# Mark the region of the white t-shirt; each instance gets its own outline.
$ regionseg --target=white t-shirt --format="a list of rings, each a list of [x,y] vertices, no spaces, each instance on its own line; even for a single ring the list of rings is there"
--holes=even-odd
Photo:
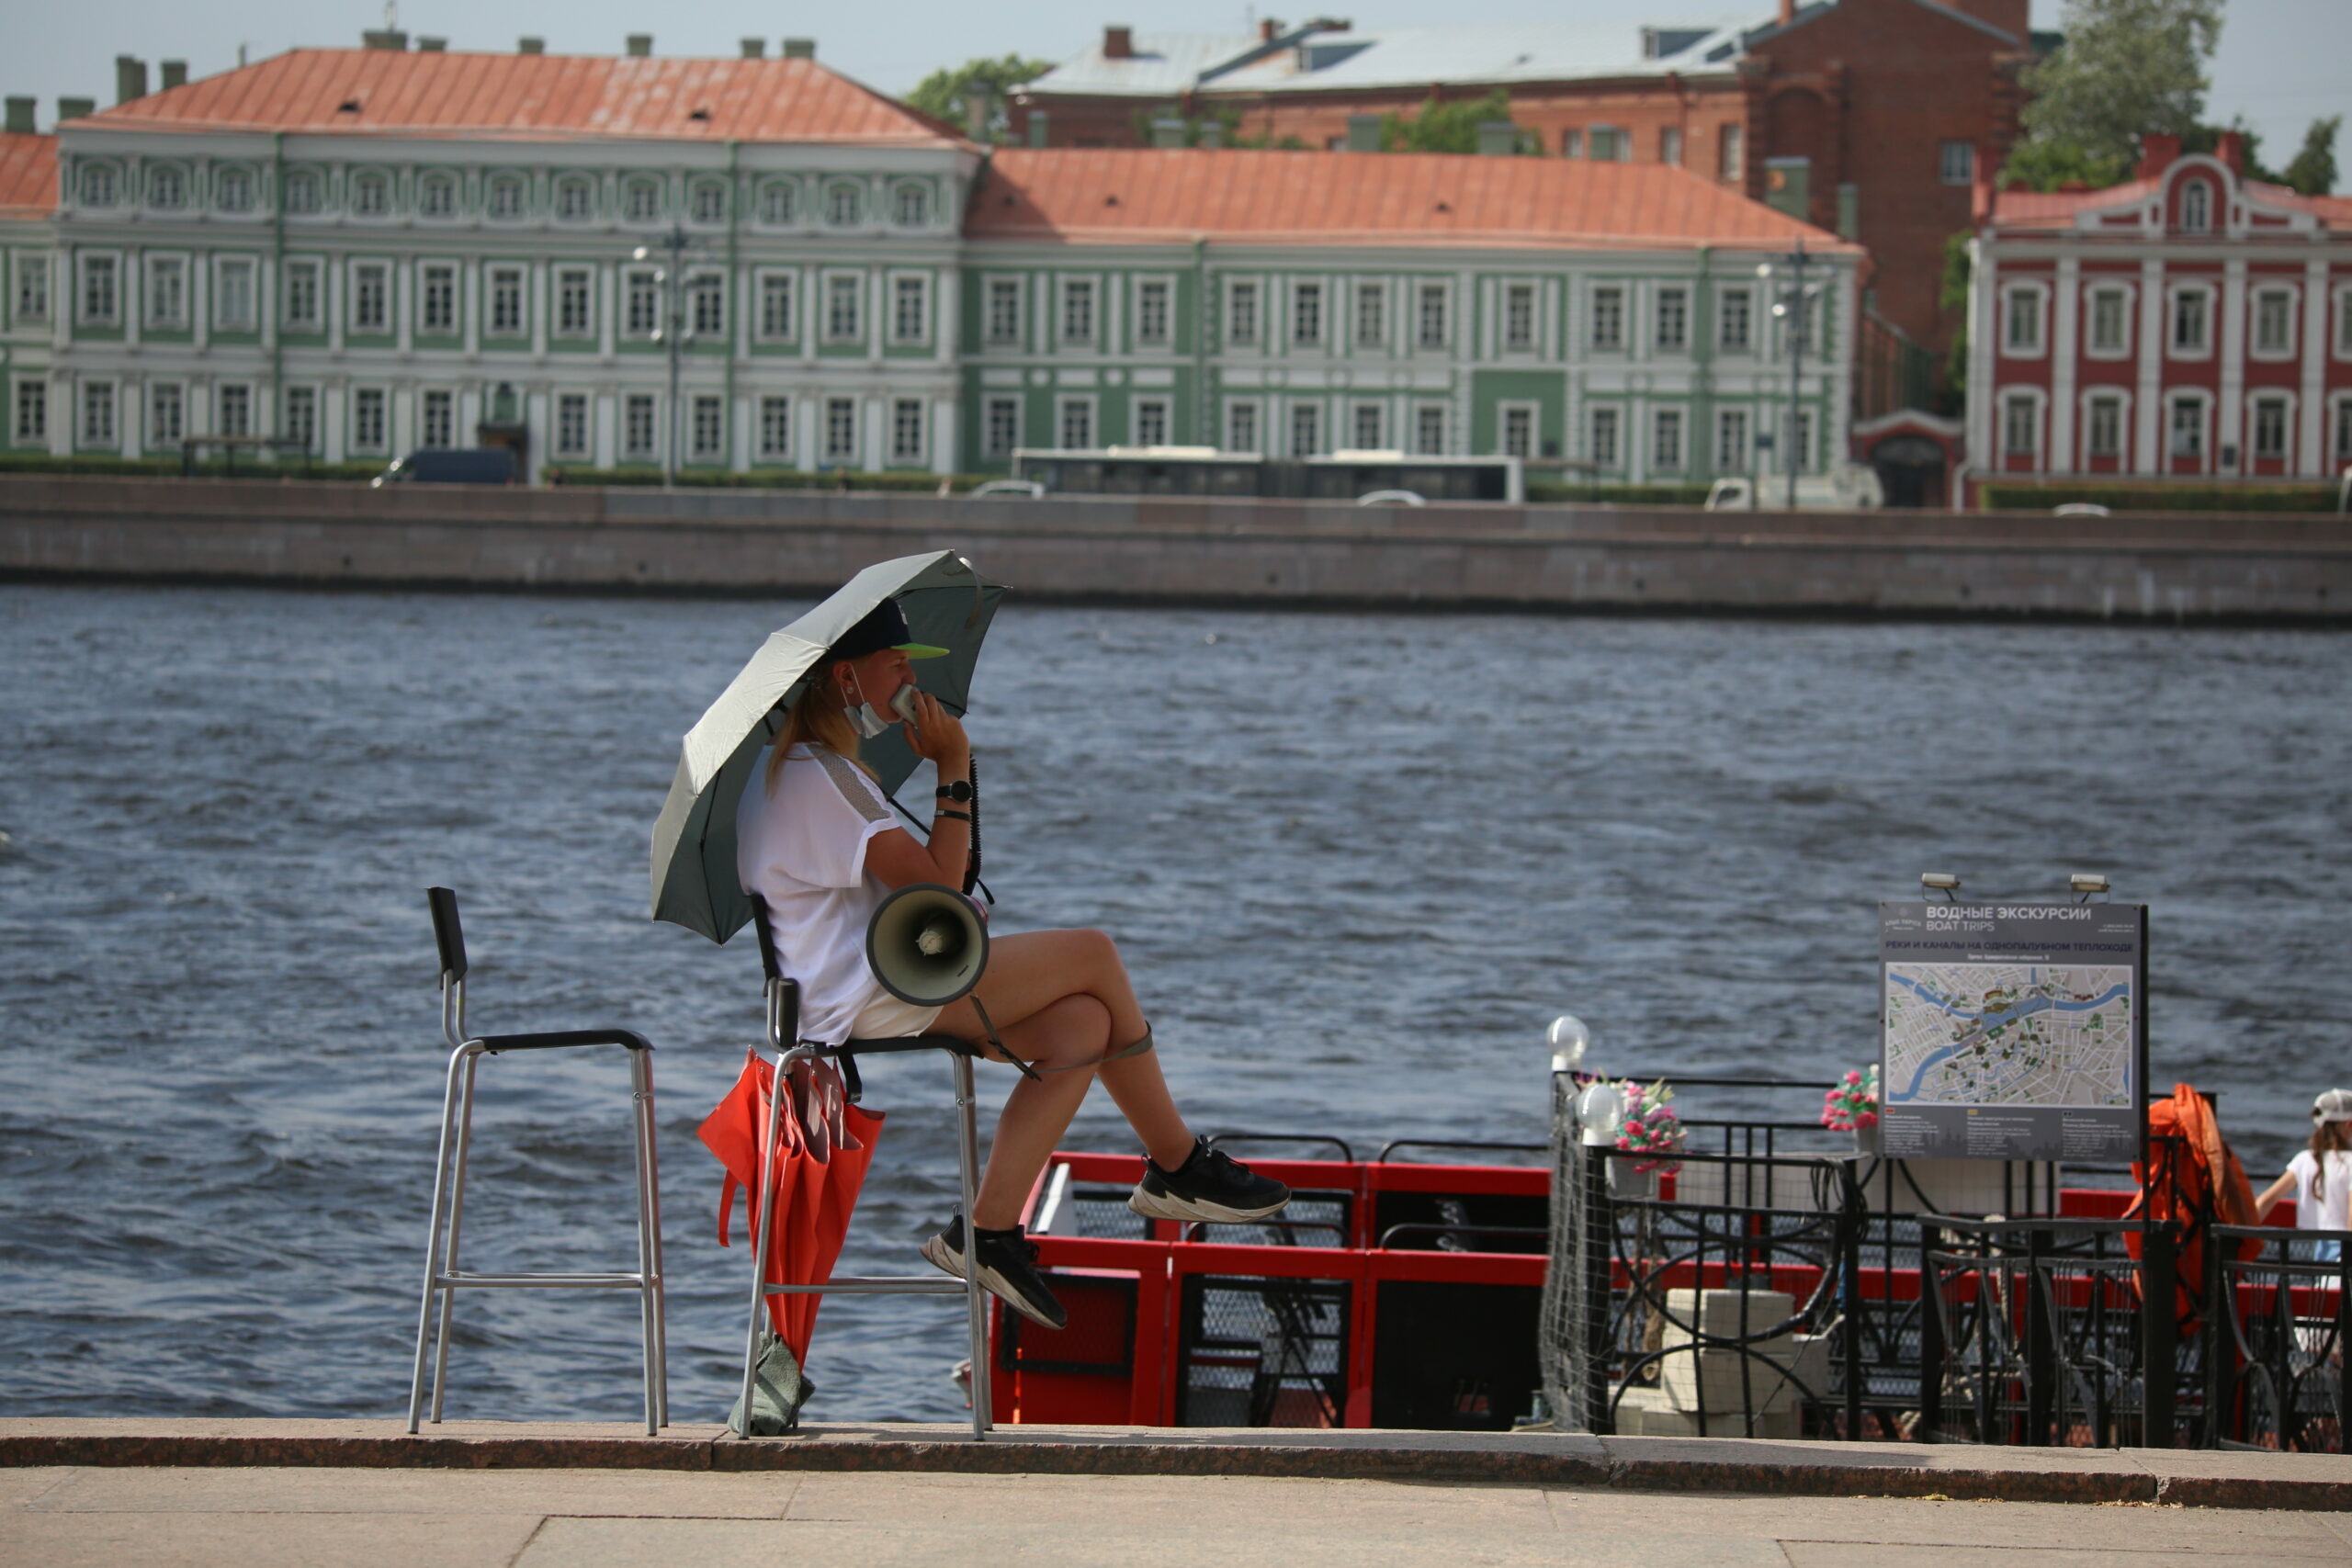
[[[2294,1179],[2298,1229],[2314,1230],[2352,1230],[2352,1224],[2347,1224],[2347,1196],[2352,1196],[2352,1152],[2339,1151],[2330,1152],[2323,1197],[2314,1203],[2312,1189],[2319,1168],[2317,1157],[2308,1149],[2297,1153],[2290,1160],[2287,1173]]]
[[[894,814],[880,788],[858,766],[832,752],[797,744],[791,748],[772,795],[765,790],[769,753],[763,750],[740,800],[737,823],[739,879],[745,891],[764,899],[780,964],[800,987],[800,1037],[832,1043],[853,1037],[854,1021],[868,1004],[888,995],[872,974],[864,948],[867,924],[889,889],[865,870],[866,849],[875,836],[896,826]]]

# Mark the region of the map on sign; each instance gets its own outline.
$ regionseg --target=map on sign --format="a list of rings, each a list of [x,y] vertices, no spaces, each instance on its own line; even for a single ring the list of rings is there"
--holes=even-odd
[[[2027,962],[1889,962],[1885,964],[1884,1096],[1889,1104],[2032,1107],[2131,1107],[2133,1051],[2133,967]]]

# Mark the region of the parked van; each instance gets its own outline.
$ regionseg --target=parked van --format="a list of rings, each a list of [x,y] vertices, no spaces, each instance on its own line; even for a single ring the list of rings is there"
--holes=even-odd
[[[510,485],[516,481],[515,452],[508,446],[469,449],[421,449],[396,459],[370,483],[375,488],[395,483],[431,483]]]
[[[1828,511],[1878,509],[1885,506],[1884,493],[1877,470],[1867,465],[1847,464],[1826,474],[1800,474],[1797,479],[1795,509]],[[1787,479],[1783,476],[1721,478],[1713,484],[1704,504],[1710,511],[1789,510]]]

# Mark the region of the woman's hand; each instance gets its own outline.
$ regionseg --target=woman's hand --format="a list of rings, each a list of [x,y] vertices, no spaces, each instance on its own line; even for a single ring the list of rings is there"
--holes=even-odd
[[[914,699],[915,717],[905,726],[910,747],[919,758],[934,763],[942,781],[966,776],[970,760],[970,744],[961,723],[933,694],[918,691]]]

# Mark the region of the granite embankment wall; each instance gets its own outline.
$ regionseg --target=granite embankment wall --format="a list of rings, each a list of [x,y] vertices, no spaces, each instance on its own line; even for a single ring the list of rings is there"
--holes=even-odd
[[[965,549],[994,577],[1037,599],[1582,611],[1649,610],[2306,621],[2352,619],[2352,519],[2153,513],[2086,519],[2027,513],[1743,513],[1484,504],[1402,509],[1264,501],[1120,498],[979,501],[899,495],[627,490],[495,490],[0,476],[0,576],[592,591],[797,593],[826,591],[871,560],[944,547]]]

